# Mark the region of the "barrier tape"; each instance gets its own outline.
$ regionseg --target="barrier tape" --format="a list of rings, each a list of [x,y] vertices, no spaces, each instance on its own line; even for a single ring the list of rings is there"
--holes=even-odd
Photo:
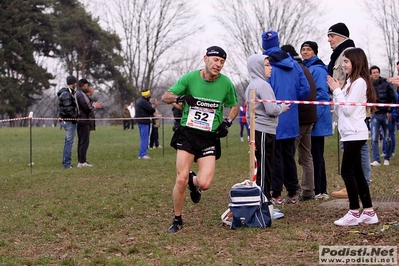
[[[326,105],[330,106],[334,105],[345,106],[366,106],[371,107],[369,106],[384,107],[399,107],[399,104],[372,103],[367,103],[345,102],[330,102],[314,101],[292,100],[268,100],[256,99],[254,100],[250,100],[247,102],[255,102],[255,103],[259,102],[274,103],[279,104],[283,103],[288,104],[294,104],[317,105]],[[70,119],[66,118],[62,119],[58,118],[51,118],[29,117],[23,117],[19,118],[6,119],[0,120],[0,123],[15,121],[25,120],[29,119],[36,120],[62,120],[69,121],[73,120],[76,121],[77,119]],[[135,119],[133,120],[147,119],[151,119],[155,117],[143,117],[141,118],[96,118],[78,119],[80,120],[94,120],[98,121],[121,120],[128,120]],[[161,117],[158,119],[176,119],[173,117]]]
[[[132,118],[82,118],[78,119],[70,118],[62,118],[64,119],[58,118],[52,118],[34,117],[22,117],[18,118],[6,119],[0,120],[0,123],[5,122],[17,121],[26,120],[59,120],[60,122],[67,121],[78,121],[89,120],[102,121],[121,120],[136,120],[134,121],[145,119],[154,119],[154,117],[150,117]],[[159,117],[156,119],[166,119],[171,120],[176,118],[174,117]]]
[[[256,100],[251,100],[247,102],[265,102],[281,104],[281,103],[292,104],[297,104],[318,105],[326,105],[353,106],[366,106],[387,107],[399,107],[399,104],[395,104],[375,103],[366,103],[346,102],[332,102],[312,101],[291,100],[262,100],[254,99]]]

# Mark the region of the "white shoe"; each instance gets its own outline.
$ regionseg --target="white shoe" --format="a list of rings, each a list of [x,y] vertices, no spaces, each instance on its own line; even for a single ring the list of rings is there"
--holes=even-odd
[[[322,193],[321,195],[323,200],[325,200],[329,199],[329,195],[326,193]]]
[[[390,165],[389,160],[384,160],[384,166],[389,166]]]
[[[82,167],[92,167],[94,166],[86,162],[84,163],[78,163],[77,167],[79,168]]]
[[[326,193],[320,193],[316,195],[315,196],[315,200],[325,200],[329,199],[329,195]]]
[[[379,222],[377,215],[374,211],[368,212],[363,211],[363,212],[360,217],[360,221],[367,224],[375,224]],[[372,215],[370,214],[371,212],[372,214]]]
[[[347,211],[349,212],[344,216],[338,220],[334,221],[334,224],[338,226],[354,226],[359,225],[359,224],[361,221],[360,216],[358,217],[354,216],[352,212],[351,211]]]
[[[392,152],[391,157],[394,157],[395,155],[395,153],[393,153]]]
[[[277,209],[276,208],[273,212],[272,217],[272,219],[279,219],[284,217],[284,214]]]
[[[369,164],[372,166],[380,166],[380,163],[377,161],[375,161]]]
[[[244,141],[243,137],[241,137],[240,140],[242,143]]]
[[[381,157],[385,157],[385,153],[383,153],[379,156]]]
[[[140,157],[137,158],[140,159],[149,159],[151,158],[147,155]]]

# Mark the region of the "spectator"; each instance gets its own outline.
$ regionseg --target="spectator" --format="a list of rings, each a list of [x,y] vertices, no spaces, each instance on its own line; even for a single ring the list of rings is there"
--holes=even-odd
[[[296,203],[300,200],[296,190],[299,190],[296,164],[295,159],[295,140],[299,135],[298,105],[291,105],[290,109],[286,112],[280,115],[276,132],[276,144],[274,166],[274,170],[271,189],[273,191],[272,196],[272,200],[274,204],[281,204],[285,201],[289,203]],[[276,31],[268,31],[262,34],[262,46],[264,50],[263,54],[268,55],[272,69],[272,74],[268,81],[273,89],[277,100],[305,100],[308,96],[310,91],[310,87],[302,69],[297,62],[292,59],[289,55],[280,49],[278,35]],[[288,194],[284,201],[281,195],[284,183]]]
[[[131,102],[129,106],[128,107],[128,111],[129,109],[131,119],[130,121],[131,129],[134,129],[134,123],[135,113],[135,109],[134,102]]]
[[[279,115],[285,112],[289,109],[290,105],[271,103],[255,103],[255,137],[255,154],[257,162],[256,183],[264,189],[264,192],[270,204],[271,204],[271,197],[270,193],[271,189],[271,183],[274,164],[274,156],[276,136],[276,131]],[[269,57],[265,55],[254,54],[249,57],[247,61],[247,67],[251,80],[250,84],[247,87],[245,92],[246,104],[250,99],[250,93],[251,89],[255,89],[255,99],[264,99],[275,100],[275,95],[273,90],[267,80],[272,75],[272,67],[269,61]],[[282,213],[278,211],[272,213],[274,219],[283,217]],[[250,114],[246,113],[247,119],[250,119]]]
[[[88,163],[87,156],[87,151],[89,146],[90,136],[90,113],[94,111],[97,108],[102,108],[102,102],[95,102],[91,103],[89,98],[87,95],[88,91],[89,83],[86,79],[80,79],[78,83],[79,86],[76,92],[76,98],[78,105],[79,111],[77,131],[78,135],[78,163],[77,167],[92,167],[93,165]]]
[[[246,116],[247,110],[247,102],[244,102],[244,105],[239,107],[239,113],[240,131],[240,141],[242,142],[244,141],[243,136],[243,129],[246,128],[247,136],[248,141],[249,141],[250,135],[249,125],[248,125]]]
[[[397,125],[399,121],[398,119],[397,108],[398,107],[392,107],[392,115],[391,120],[389,123],[389,133],[391,141],[391,157],[395,156],[396,137],[395,134]],[[397,91],[394,91],[395,95],[395,103],[397,104],[399,103],[398,98],[399,100],[399,96]],[[383,139],[383,154],[385,157],[386,150],[386,146],[385,139]]]
[[[89,114],[90,122],[90,131],[95,131],[96,127],[95,119],[95,115],[94,110]],[[88,90],[86,94],[88,97],[90,101],[90,104],[93,105],[92,95],[94,94],[94,85],[91,83],[89,83],[88,88]]]
[[[158,129],[160,126],[160,121],[162,117],[157,108],[158,104],[158,103],[157,99],[151,97],[150,102],[155,109],[155,111],[153,115],[154,117],[152,120],[151,128],[150,141],[149,148],[152,149],[153,147],[158,148],[162,148],[161,144],[160,146],[159,143],[159,136]]]
[[[327,181],[324,154],[324,150],[325,136],[332,136],[332,118],[330,106],[319,104],[317,107],[317,121],[314,125],[311,134],[311,148],[314,170],[314,192],[316,200],[324,199],[328,199],[329,197],[327,190]],[[306,41],[301,46],[301,54],[303,59],[303,63],[310,71],[315,81],[317,93],[316,94],[316,100],[322,102],[328,102],[330,98],[329,90],[327,82],[327,67],[321,59],[317,56],[318,52],[318,46],[316,42],[310,41]]]
[[[380,156],[378,144],[379,139],[380,135],[380,127],[381,129],[382,137],[385,143],[384,165],[387,166],[390,164],[391,148],[390,125],[392,119],[392,115],[393,107],[383,107],[377,106],[376,111],[371,117],[371,133],[372,143],[373,161],[370,166],[380,166]],[[371,79],[373,84],[377,99],[376,98],[377,103],[383,103],[387,104],[396,103],[396,99],[394,91],[392,87],[388,81],[380,76],[380,68],[377,66],[371,66],[370,71]]]
[[[74,142],[76,135],[76,131],[77,127],[76,120],[78,113],[77,104],[75,98],[75,90],[77,85],[77,81],[76,77],[72,76],[67,76],[66,80],[68,87],[64,87],[60,89],[57,93],[58,99],[58,104],[59,116],[61,120],[61,127],[63,127],[65,131],[65,140],[64,144],[63,153],[62,165],[64,169],[72,168],[72,150]]]
[[[183,107],[181,103],[178,104],[176,103],[171,104],[173,105],[172,110],[174,118],[174,122],[173,131],[175,132],[180,126],[181,119],[182,115],[182,111]]]
[[[302,169],[301,195],[299,199],[304,200],[314,199],[315,195],[314,188],[314,172],[313,159],[311,151],[311,134],[314,124],[317,120],[317,116],[316,105],[308,105],[302,104],[298,106],[299,116],[299,136],[295,140],[295,147],[298,152],[298,162]],[[316,84],[308,68],[303,65],[302,60],[292,45],[284,45],[280,48],[291,55],[291,57],[298,62],[303,71],[310,86],[310,92],[307,101],[316,101]]]
[[[343,53],[345,50],[355,48],[355,44],[349,37],[350,33],[348,27],[343,23],[338,23],[333,25],[329,28],[327,33],[328,41],[333,52],[330,58],[330,62],[328,66],[328,71],[329,75],[338,80],[342,85],[346,80],[346,74],[342,67]],[[369,147],[366,141],[361,150],[362,164],[364,175],[366,179],[368,184],[370,184],[371,172],[370,160]],[[347,192],[345,187],[340,190],[331,192],[331,196],[338,198],[348,198]],[[366,110],[366,122],[371,115],[368,107]]]
[[[130,126],[131,115],[130,114],[129,107],[128,109],[129,105],[128,104],[124,104],[123,115],[124,120],[123,121],[123,130],[129,130]]]
[[[136,115],[137,123],[139,128],[140,140],[140,148],[138,156],[138,159],[150,159],[148,152],[150,128],[151,120],[155,111],[155,109],[149,101],[151,97],[151,92],[147,88],[141,92],[142,96],[137,100],[136,107]]]
[[[364,121],[366,117],[366,106],[335,105],[334,108],[338,117],[338,128],[344,148],[341,171],[341,175],[345,183],[349,200],[349,210],[347,214],[333,223],[338,226],[354,226],[360,223],[371,224],[378,223],[378,218],[372,207],[372,201],[368,185],[363,172],[361,158],[361,150],[368,137],[368,128]],[[333,94],[333,101],[338,102],[373,103],[376,99],[375,92],[369,75],[367,58],[363,50],[358,48],[344,50],[342,61],[342,67],[348,77],[343,85],[336,79],[328,75],[327,82]],[[363,211],[360,215],[359,197],[363,206]]]

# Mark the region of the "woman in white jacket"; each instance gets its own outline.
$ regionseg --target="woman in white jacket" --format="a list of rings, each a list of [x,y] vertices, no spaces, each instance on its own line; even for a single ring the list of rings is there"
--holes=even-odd
[[[360,223],[373,224],[378,223],[378,218],[372,207],[372,202],[370,192],[362,170],[361,159],[361,149],[368,138],[368,129],[364,121],[366,118],[366,106],[357,104],[362,104],[375,102],[376,97],[374,89],[369,75],[367,58],[363,50],[359,48],[345,50],[342,66],[346,74],[346,80],[342,87],[339,81],[328,75],[327,79],[328,84],[333,94],[333,101],[336,103],[347,103],[343,104],[335,105],[335,111],[338,117],[338,129],[340,134],[344,149],[342,161],[341,174],[347,189],[349,200],[349,211],[345,216],[340,219],[335,221],[334,224],[340,226],[354,226]],[[359,197],[363,206],[363,211],[360,215]]]

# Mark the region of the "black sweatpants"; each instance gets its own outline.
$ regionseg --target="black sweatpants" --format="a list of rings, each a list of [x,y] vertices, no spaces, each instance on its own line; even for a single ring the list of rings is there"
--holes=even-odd
[[[255,155],[257,162],[257,172],[256,181],[257,185],[263,187],[265,196],[268,198],[269,202],[271,201],[271,197],[270,193],[271,187],[271,182],[273,173],[274,163],[275,141],[276,136],[274,134],[270,134],[263,132],[255,131],[255,144],[256,148],[255,151]]]

